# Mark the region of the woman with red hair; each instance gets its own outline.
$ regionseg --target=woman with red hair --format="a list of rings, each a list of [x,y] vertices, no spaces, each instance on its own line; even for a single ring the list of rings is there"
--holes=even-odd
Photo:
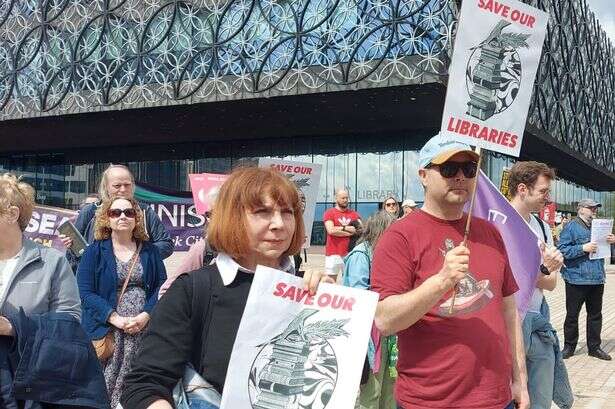
[[[262,265],[295,274],[289,256],[298,253],[304,241],[304,230],[301,205],[296,187],[280,172],[267,168],[240,168],[233,172],[220,190],[208,230],[208,240],[218,253],[214,263],[193,272],[179,276],[159,302],[150,322],[150,328],[143,341],[141,352],[126,380],[126,387],[122,396],[122,403],[125,408],[172,408],[172,390],[183,375],[185,366],[190,363],[218,392],[222,392],[231,352],[257,265]],[[207,317],[196,317],[198,322],[208,322],[207,327],[194,331],[193,305],[207,305]],[[324,274],[310,272],[304,276],[305,288],[314,294]],[[194,286],[203,275],[207,275],[208,285]],[[200,302],[192,304],[193,297]]]

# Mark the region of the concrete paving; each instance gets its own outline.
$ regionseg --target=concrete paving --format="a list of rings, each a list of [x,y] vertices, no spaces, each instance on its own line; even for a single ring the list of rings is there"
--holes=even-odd
[[[603,361],[587,356],[585,323],[586,319],[586,312],[582,310],[579,320],[579,341],[576,354],[572,357],[565,361],[575,397],[574,409],[615,409],[615,361]],[[603,311],[602,348],[615,358],[615,297],[615,266],[607,266],[607,280],[603,300]],[[563,322],[565,318],[565,292],[563,283],[561,279],[555,291],[546,295],[551,308],[552,322],[558,333],[561,343],[563,343]]]

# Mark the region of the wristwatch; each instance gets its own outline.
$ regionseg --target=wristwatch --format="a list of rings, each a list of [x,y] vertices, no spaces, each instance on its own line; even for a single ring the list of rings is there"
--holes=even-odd
[[[550,275],[551,273],[547,267],[543,264],[541,264],[540,267],[540,272],[545,275]]]

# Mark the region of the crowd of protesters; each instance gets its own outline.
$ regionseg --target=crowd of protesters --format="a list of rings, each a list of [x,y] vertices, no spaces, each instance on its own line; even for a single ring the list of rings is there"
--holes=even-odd
[[[74,407],[142,409],[176,407],[175,387],[187,371],[221,395],[233,346],[257,265],[265,265],[295,275],[305,237],[302,215],[306,201],[293,183],[276,170],[253,167],[236,168],[221,188],[211,211],[207,213],[203,239],[192,247],[177,270],[168,273],[163,262],[173,251],[173,241],[154,212],[134,199],[134,175],[123,165],[111,165],[103,174],[98,194],[83,205],[74,225],[89,245],[82,255],[71,253],[73,239],[61,235],[67,256],[23,238],[35,204],[33,188],[9,173],[0,178],[0,406],[8,409]],[[561,227],[556,244],[549,225],[534,215],[547,205],[555,172],[539,162],[517,162],[510,171],[511,204],[532,229],[541,253],[541,264],[535,266],[538,276],[526,316],[521,319],[513,296],[518,289],[501,235],[491,223],[475,217],[467,233],[465,205],[469,202],[478,172],[478,155],[469,146],[435,136],[420,150],[418,174],[426,194],[421,209],[414,200],[385,197],[381,210],[364,220],[350,207],[348,190],[335,189],[335,206],[324,213],[327,235],[325,267],[321,272],[310,268],[302,277],[305,289],[314,294],[321,282],[340,282],[345,286],[376,291],[380,295],[359,390],[346,393],[357,394],[356,409],[475,408],[485,409],[526,408],[570,408],[573,400],[564,361],[575,353],[578,339],[578,317],[582,304],[586,305],[589,356],[608,361],[612,358],[601,348],[602,302],[605,276],[603,262],[588,257],[597,247],[590,240],[589,228],[601,204],[589,199],[579,201],[578,216]],[[555,289],[560,273],[566,287],[566,316],[563,351],[551,323],[545,292]],[[489,291],[480,293],[480,283],[487,283]],[[612,233],[606,241],[615,243]]]

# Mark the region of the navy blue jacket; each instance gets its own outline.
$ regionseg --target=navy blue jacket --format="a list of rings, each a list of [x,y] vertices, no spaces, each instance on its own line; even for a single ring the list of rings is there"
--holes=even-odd
[[[158,249],[163,260],[168,257],[174,252],[174,244],[170,236],[161,221],[153,210],[147,205],[139,204],[144,211],[145,219],[146,231],[149,236],[150,242],[154,244]],[[92,203],[85,206],[81,209],[75,222],[75,226],[85,238],[88,243],[92,243],[94,239],[94,225],[95,213],[100,203]]]
[[[91,343],[77,319],[68,313],[51,313],[26,315],[22,308],[17,315],[9,318],[15,330],[15,338],[3,337],[0,343],[0,357],[5,363],[2,367],[2,380],[6,382],[12,377],[12,388],[1,388],[2,407],[10,408],[15,406],[17,401],[27,402],[25,408],[41,407],[37,403],[42,403],[102,409],[110,408],[103,372]]]
[[[83,327],[91,339],[99,339],[105,336],[111,328],[107,320],[117,306],[118,287],[122,286],[122,282],[118,283],[117,268],[117,263],[113,250],[111,239],[99,241],[94,241],[85,251],[78,268],[77,279],[82,306],[82,323]],[[149,242],[143,242],[140,254],[140,259],[143,269],[143,281],[145,288],[146,300],[144,311],[150,314],[158,298],[159,289],[166,279],[166,270],[157,248]]]

